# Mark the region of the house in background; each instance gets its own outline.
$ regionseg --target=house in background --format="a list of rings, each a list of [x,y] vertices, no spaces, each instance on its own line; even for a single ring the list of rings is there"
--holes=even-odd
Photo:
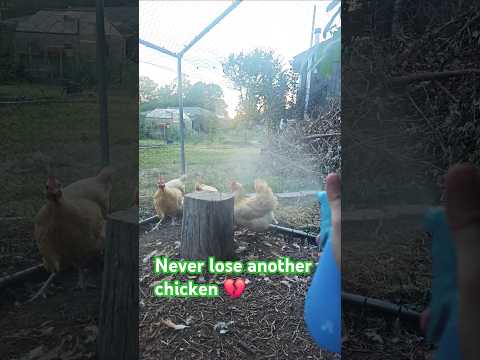
[[[174,119],[175,115],[173,111],[169,111],[168,109],[159,109],[161,108],[141,113],[140,124],[141,129],[141,133],[148,138],[159,139],[167,140],[167,129],[173,126],[175,121]]]
[[[292,68],[299,76],[299,84],[296,97],[297,111],[297,118],[306,119],[313,113],[321,110],[329,98],[340,98],[341,94],[341,61],[334,64],[331,76],[327,78],[321,75],[316,69],[312,67],[316,54],[324,48],[332,43],[334,39],[330,38],[320,43],[320,28],[315,28],[315,43],[313,47],[295,56],[291,62]]]
[[[16,67],[31,78],[46,79],[72,79],[76,77],[82,78],[88,75],[94,75],[96,70],[96,17],[95,8],[79,8],[75,9],[41,10],[30,16],[5,20],[1,23],[2,39],[10,35]],[[135,12],[132,8],[125,7],[121,8],[105,8],[105,31],[107,47],[107,64],[111,78],[121,81],[124,68],[130,57],[135,61],[137,35],[138,27],[138,17],[130,15]]]
[[[179,126],[179,108],[171,107],[169,108],[159,108],[141,113],[140,126],[144,135],[151,138],[167,140],[168,134],[167,129]],[[203,133],[208,133],[209,129],[210,121],[216,121],[224,119],[213,112],[200,107],[184,107],[184,121],[186,130],[189,130],[198,134]]]

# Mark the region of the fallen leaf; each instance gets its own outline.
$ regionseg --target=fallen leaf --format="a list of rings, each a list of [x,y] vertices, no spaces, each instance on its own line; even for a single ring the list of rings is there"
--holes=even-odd
[[[185,325],[177,324],[173,323],[170,319],[164,320],[162,318],[161,322],[167,326],[175,330],[182,330],[190,326],[187,325]]]
[[[234,251],[237,253],[239,253],[244,251],[248,248],[244,246],[240,246]]]
[[[384,342],[383,338],[380,335],[373,331],[369,331],[365,332],[365,334],[369,339],[381,344],[385,343]]]
[[[228,332],[229,331],[228,327],[232,324],[234,323],[234,321],[230,321],[226,323],[227,322],[219,321],[221,322],[217,322],[214,326],[214,330],[218,331],[220,334],[224,334]]]

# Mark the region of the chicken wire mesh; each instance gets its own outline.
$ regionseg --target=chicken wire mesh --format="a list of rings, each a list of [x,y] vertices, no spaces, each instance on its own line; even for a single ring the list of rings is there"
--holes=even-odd
[[[35,11],[29,15],[16,18],[8,18],[0,23],[0,63],[0,116],[2,120],[4,140],[1,145],[2,197],[0,208],[0,221],[14,221],[9,218],[19,218],[29,223],[45,201],[45,184],[49,174],[58,177],[65,186],[77,180],[95,175],[101,168],[101,161],[97,80],[95,76],[96,60],[96,19],[95,8],[40,8]],[[131,194],[137,181],[137,158],[135,152],[138,139],[137,124],[137,101],[132,92],[136,93],[138,78],[138,65],[130,57],[132,50],[125,50],[131,43],[130,37],[136,21],[129,21],[128,26],[115,20],[122,17],[137,18],[138,9],[134,7],[115,8],[115,13],[110,6],[105,13],[105,29],[108,50],[109,88],[108,104],[110,123],[110,142],[111,162],[117,169],[115,196],[112,204],[113,210],[128,206],[131,202],[131,195],[124,195],[120,187],[125,186]]]
[[[323,174],[339,167],[339,133],[334,139],[327,137],[325,146],[306,146],[290,139],[293,131],[285,131],[280,124],[287,124],[288,117],[293,118],[293,112],[277,109],[268,115],[276,124],[276,131],[269,130],[264,119],[250,126],[243,126],[237,111],[242,94],[237,85],[225,75],[224,65],[230,54],[248,53],[256,47],[264,50],[273,49],[282,65],[282,72],[291,69],[293,57],[309,49],[313,5],[317,6],[316,26],[324,26],[330,19],[324,13],[327,2],[243,2],[214,27],[197,43],[182,56],[182,75],[191,85],[200,82],[207,84],[217,84],[221,87],[228,111],[222,122],[203,131],[194,132],[190,109],[185,110],[186,171],[203,180],[212,182],[222,190],[228,190],[226,179],[234,178],[247,183],[247,188],[253,191],[253,178],[257,176],[267,177],[273,185],[274,191],[291,191],[321,188]],[[139,38],[175,53],[179,52],[214,19],[233,3],[228,1],[214,2],[170,2],[140,1]],[[160,174],[172,178],[180,175],[178,133],[158,125],[162,120],[145,119],[154,116],[151,109],[143,111],[141,105],[140,124],[140,196],[148,199],[149,191]],[[140,76],[150,77],[161,87],[167,85],[176,90],[177,59],[141,44],[139,48],[140,66]],[[158,117],[163,116],[172,118],[164,121],[176,122],[178,117],[178,103],[157,112]],[[294,131],[304,138],[330,126],[310,126],[302,126],[306,131]],[[333,117],[329,121],[339,131],[338,113],[327,110]],[[277,152],[280,144],[287,144],[279,153],[280,157],[271,158],[272,151]],[[336,159],[325,163],[317,164],[328,156]],[[320,145],[321,139],[314,142]]]

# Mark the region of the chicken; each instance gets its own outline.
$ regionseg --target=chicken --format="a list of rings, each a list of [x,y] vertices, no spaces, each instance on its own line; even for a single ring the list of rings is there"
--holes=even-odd
[[[89,260],[103,252],[105,237],[105,216],[109,208],[110,194],[112,186],[111,182],[112,168],[103,168],[97,176],[77,181],[64,188],[56,177],[50,176],[47,181],[46,188],[47,203],[40,209],[34,220],[34,236],[46,270],[52,273],[43,286],[30,300],[31,301],[42,295],[57,273],[72,267],[79,271],[79,286],[84,289],[84,278],[82,269]]]
[[[182,194],[185,194],[185,180],[187,179],[187,175],[185,174],[178,178],[171,180],[165,183],[165,187],[172,188],[176,188],[182,192]]]
[[[265,181],[256,179],[255,184],[256,195],[252,197],[247,197],[243,192],[243,185],[235,181],[231,183],[231,188],[234,194],[234,216],[236,224],[245,226],[249,229],[256,232],[262,232],[267,230],[272,222],[277,223],[273,212],[277,206],[278,202],[271,189]]]
[[[158,189],[154,195],[154,206],[158,216],[159,216],[159,221],[151,231],[157,230],[160,225],[166,216],[170,216],[172,219],[172,225],[175,225],[175,218],[183,209],[183,192],[176,187],[168,187],[161,176],[158,182]]]
[[[103,217],[106,217],[110,210],[110,196],[112,188],[112,176],[115,171],[113,167],[108,166],[103,168],[98,174],[97,176],[88,178],[82,179],[71,184],[64,189],[70,197],[83,198],[88,199],[98,204],[101,208]]]
[[[218,188],[217,190],[216,188],[205,184],[199,183],[197,182],[195,185],[195,191],[199,191],[214,192],[218,192]]]

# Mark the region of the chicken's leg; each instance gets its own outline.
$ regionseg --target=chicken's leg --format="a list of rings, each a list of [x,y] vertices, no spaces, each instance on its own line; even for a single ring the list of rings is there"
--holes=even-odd
[[[97,286],[86,281],[84,272],[82,268],[78,268],[78,275],[79,275],[77,284],[75,288],[78,289],[80,289],[85,292],[86,288],[88,287],[93,288],[97,288]]]
[[[45,292],[47,288],[53,280],[56,274],[55,272],[52,272],[49,277],[42,286],[36,294],[24,303],[29,303],[34,301],[35,300],[40,296],[46,297],[46,296]]]
[[[150,232],[152,232],[158,229],[161,224],[163,221],[165,216],[161,216],[159,221],[158,222],[152,229]]]

